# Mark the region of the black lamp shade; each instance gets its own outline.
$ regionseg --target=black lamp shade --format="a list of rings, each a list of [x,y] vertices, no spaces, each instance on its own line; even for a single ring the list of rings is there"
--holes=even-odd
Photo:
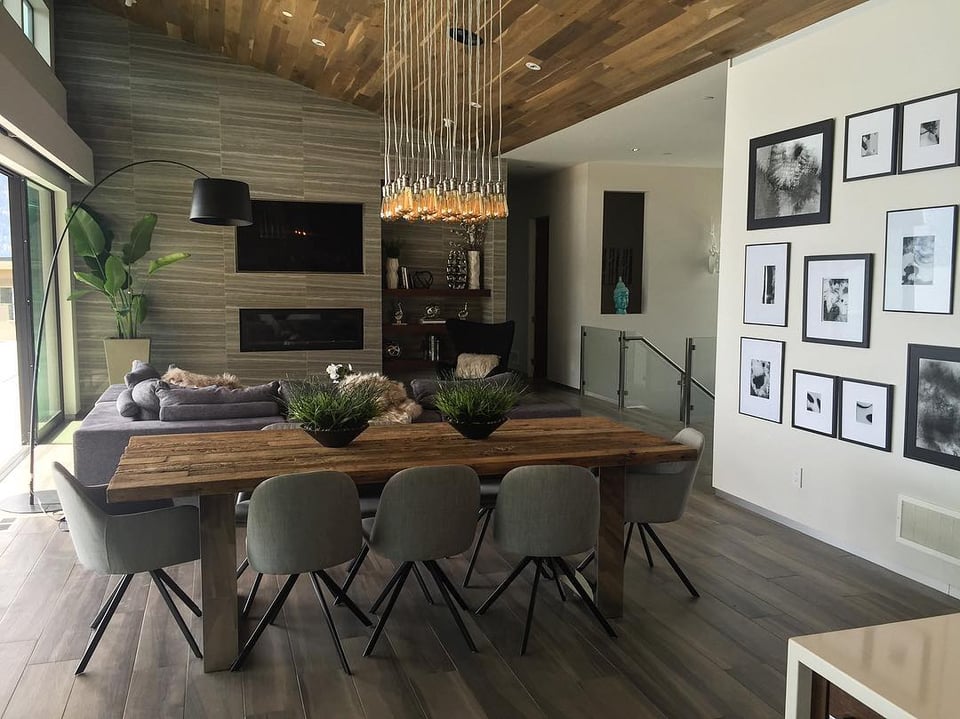
[[[199,178],[194,181],[190,220],[201,224],[223,226],[249,226],[253,222],[249,188],[245,182],[221,178]]]

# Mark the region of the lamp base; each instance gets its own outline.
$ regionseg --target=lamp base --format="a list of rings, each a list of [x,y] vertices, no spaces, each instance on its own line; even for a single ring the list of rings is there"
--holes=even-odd
[[[32,502],[30,493],[15,495],[0,500],[0,511],[17,514],[36,514],[45,512],[60,511],[61,507],[57,493],[53,490],[34,491]]]

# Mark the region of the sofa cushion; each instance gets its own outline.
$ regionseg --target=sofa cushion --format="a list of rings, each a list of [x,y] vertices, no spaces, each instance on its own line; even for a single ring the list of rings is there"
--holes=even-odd
[[[127,388],[125,384],[115,384],[110,386],[95,400],[95,404],[105,403],[114,404],[122,391]]]
[[[279,409],[276,401],[250,401],[246,402],[191,404],[161,404],[159,415],[160,422],[201,421],[210,421],[217,420],[275,416],[279,414]]]
[[[133,360],[131,371],[124,376],[124,381],[128,389],[131,389],[141,382],[154,379],[159,379],[161,375],[158,371],[148,364],[140,360]]]
[[[152,379],[141,382],[135,386],[131,391],[132,398],[141,409],[141,417],[145,419],[150,418],[156,419],[159,415],[160,405],[160,401],[156,391],[160,381],[159,379]]]
[[[116,400],[116,404],[117,410],[122,417],[138,419],[140,416],[140,407],[133,398],[130,388],[126,388],[121,391]]]
[[[177,405],[227,404],[261,402],[276,402],[278,398],[278,383],[274,382],[240,389],[233,389],[217,386],[211,386],[199,388],[191,387],[176,387],[161,381],[157,387],[156,393],[159,399],[160,408]]]

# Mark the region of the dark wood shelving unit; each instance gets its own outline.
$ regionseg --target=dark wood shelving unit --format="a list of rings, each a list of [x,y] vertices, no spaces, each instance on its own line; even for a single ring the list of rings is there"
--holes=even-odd
[[[466,290],[457,290],[446,288],[410,288],[406,289],[402,288],[393,289],[385,288],[382,290],[384,297],[444,297],[471,298],[491,297],[491,291],[488,289]]]
[[[415,321],[410,323],[401,325],[391,324],[384,324],[382,330],[383,336],[412,335],[446,334],[447,330],[445,324],[422,324]]]
[[[435,369],[438,363],[434,361],[420,358],[401,358],[396,359],[388,358],[383,358],[383,367],[385,372],[394,371],[413,371],[420,370]]]

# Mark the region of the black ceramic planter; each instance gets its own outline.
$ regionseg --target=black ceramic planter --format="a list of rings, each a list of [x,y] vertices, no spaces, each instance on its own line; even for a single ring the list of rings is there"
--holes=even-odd
[[[341,448],[347,446],[358,436],[369,427],[369,423],[350,428],[342,428],[327,430],[304,430],[323,446],[331,448]]]
[[[506,421],[505,417],[489,422],[456,422],[448,420],[449,424],[463,436],[468,439],[475,440],[480,440],[485,439],[489,436]]]

